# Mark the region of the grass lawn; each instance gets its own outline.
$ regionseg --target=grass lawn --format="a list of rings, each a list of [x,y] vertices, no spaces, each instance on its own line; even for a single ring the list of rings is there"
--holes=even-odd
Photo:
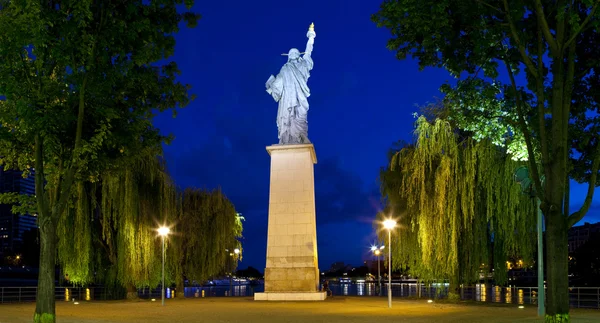
[[[153,322],[162,323],[191,322],[305,322],[309,323],[324,322],[332,323],[397,322],[455,322],[459,323],[474,322],[492,323],[501,322],[539,322],[535,306],[527,306],[523,309],[518,309],[516,305],[473,303],[450,304],[446,303],[435,303],[429,304],[424,300],[394,300],[392,309],[387,309],[387,299],[374,297],[337,297],[321,302],[259,302],[252,299],[235,297],[231,298],[220,297],[216,298],[181,299],[167,300],[166,306],[162,307],[159,298],[154,302],[145,300],[135,301],[95,301],[89,302],[81,301],[79,305],[68,302],[57,301],[57,323]],[[0,323],[11,323],[32,322],[35,303],[0,305]],[[600,310],[591,310],[575,309],[571,311],[572,322],[600,322]]]

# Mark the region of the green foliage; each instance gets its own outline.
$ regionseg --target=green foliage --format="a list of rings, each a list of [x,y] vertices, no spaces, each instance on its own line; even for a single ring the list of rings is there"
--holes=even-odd
[[[371,17],[377,25],[388,29],[392,35],[387,44],[400,60],[411,56],[418,60],[420,67],[442,67],[461,80],[454,89],[447,86],[443,89],[449,96],[448,104],[455,110],[452,116],[464,127],[473,131],[476,138],[480,132],[495,143],[501,143],[497,135],[509,137],[508,143],[503,142],[513,154],[517,154],[525,142],[533,182],[546,221],[547,243],[547,259],[555,259],[547,263],[548,285],[548,313],[568,314],[566,230],[584,217],[591,205],[596,185],[600,185],[598,170],[600,166],[600,120],[597,116],[600,112],[600,75],[597,71],[600,49],[597,45],[600,40],[600,2],[596,0],[570,1],[536,0],[532,1],[516,0],[465,1],[459,0],[384,0],[379,11]],[[569,178],[588,183],[589,189],[582,207],[574,213],[570,213]],[[524,72],[524,82],[515,76]],[[489,120],[497,118],[499,123]]]
[[[600,112],[600,74],[593,72],[600,62],[600,49],[594,44],[600,40],[598,29],[600,22],[599,2],[586,1],[576,5],[568,1],[561,6],[554,1],[544,0],[534,1],[538,6],[520,0],[467,2],[458,0],[426,1],[412,0],[385,0],[372,19],[379,26],[391,30],[392,36],[387,45],[401,59],[411,56],[418,60],[421,68],[431,66],[442,67],[461,79],[455,87],[445,84],[441,90],[446,94],[445,105],[451,110],[450,116],[461,129],[473,131],[474,138],[487,138],[496,144],[507,146],[510,152],[522,159],[526,140],[530,142],[527,159],[541,163],[542,168],[535,178],[540,178],[543,172],[548,182],[557,184],[555,190],[565,190],[564,181],[552,167],[568,171],[572,177],[581,182],[592,181],[593,160],[598,156],[600,119],[593,116]],[[514,75],[524,71],[526,82],[520,85],[514,78],[505,83],[506,77],[500,77],[504,71]],[[560,204],[545,196],[542,204]],[[563,165],[563,158],[568,158],[570,165]],[[585,212],[577,212],[576,218],[581,218]],[[600,184],[597,175],[593,184]]]
[[[164,165],[157,157],[154,150],[150,150],[134,159],[125,159],[120,168],[106,171],[93,183],[78,182],[75,203],[58,222],[58,235],[63,238],[58,241],[59,261],[64,272],[69,274],[71,283],[82,284],[93,282],[119,286],[157,286],[160,280],[161,246],[156,230],[160,221],[164,223],[173,222],[177,211],[176,191],[165,171]]]
[[[13,214],[35,214],[37,211],[37,207],[36,200],[35,196],[31,196],[14,192],[9,192],[7,193],[0,193],[0,204],[12,204],[11,210]]]
[[[34,323],[54,323],[55,321],[55,315],[47,313],[41,313],[43,314],[35,313],[34,316]]]
[[[173,245],[171,256],[175,258],[177,273],[176,279],[179,285],[182,285],[184,277],[191,281],[202,282],[213,276],[229,270],[234,267],[231,262],[236,261],[230,253],[236,248],[241,249],[241,245],[238,240],[242,235],[242,217],[238,216],[233,205],[220,190],[211,191],[187,188],[181,195],[182,209],[177,220],[176,230],[177,234],[173,239]]]
[[[155,238],[139,227],[148,219],[139,215],[154,206],[148,199],[144,205],[134,204],[132,196],[143,196],[133,182],[132,167],[137,156],[148,156],[148,150],[154,151],[170,138],[161,134],[152,122],[155,113],[184,107],[190,100],[189,87],[175,80],[179,73],[177,65],[169,60],[175,49],[174,33],[178,31],[183,20],[193,27],[200,16],[182,8],[181,3],[191,8],[193,0],[142,1],[88,0],[44,1],[0,1],[0,96],[6,97],[0,104],[0,166],[27,171],[35,168],[37,206],[41,240],[52,243],[57,240],[52,236],[57,228],[59,260],[75,282],[89,281],[94,273],[93,265],[100,256],[89,251],[99,242],[92,229],[106,218],[110,218],[104,237],[113,237],[111,243],[119,244],[119,259],[112,262],[117,268],[106,276],[123,283],[140,282],[151,284],[156,281],[152,267],[141,269],[135,266],[155,264],[153,251]],[[40,264],[40,273],[54,268],[53,258],[44,254],[45,250],[55,250],[55,245],[43,245],[41,259],[49,260]],[[37,314],[51,311],[55,301],[47,299],[39,302],[36,310]],[[103,209],[98,215],[94,192],[105,191]],[[51,289],[55,282],[42,274],[38,283]],[[116,228],[125,237],[119,241],[119,235],[107,235],[108,230]],[[124,183],[117,183],[116,176],[125,177]],[[125,195],[116,197],[115,192]]]
[[[449,292],[448,295],[447,299],[451,302],[460,302],[461,300],[460,295],[457,293],[453,292]]]
[[[48,181],[46,189],[50,207],[58,202],[57,196],[71,192],[70,171],[79,181],[95,181],[104,169],[112,167],[122,156],[134,156],[147,147],[159,144],[167,139],[151,124],[154,113],[185,106],[189,102],[188,86],[175,81],[179,72],[175,63],[166,61],[173,53],[175,44],[173,34],[179,30],[179,22],[185,20],[193,25],[199,16],[192,13],[177,13],[177,7],[183,0],[143,2],[145,1],[107,1],[63,1],[59,3],[10,1],[3,3],[0,18],[0,56],[4,58],[0,66],[0,95],[7,97],[0,104],[0,164],[27,171],[34,166],[34,140],[37,135],[41,137],[44,163],[38,174]],[[60,187],[65,181],[68,187]],[[192,1],[185,1],[191,7]]]
[[[502,99],[502,95],[506,90],[499,84],[495,82],[489,82],[475,78],[471,78],[464,80],[458,81],[456,86],[452,87],[446,84],[441,87],[441,91],[445,94],[443,105],[445,109],[446,118],[451,121],[460,129],[469,133],[475,141],[489,140],[492,144],[506,149],[514,160],[528,160],[528,153],[523,135],[516,126],[518,118],[514,105],[509,101]],[[536,154],[537,161],[540,155]]]
[[[59,223],[58,230],[61,237],[58,244],[59,260],[64,272],[68,273],[72,283],[83,284],[94,282],[110,286],[156,287],[161,279],[162,247],[161,240],[156,231],[159,226],[166,225],[171,227],[171,233],[166,239],[167,254],[166,281],[182,284],[184,278],[201,282],[230,268],[232,259],[226,249],[241,248],[239,241],[242,231],[242,217],[238,216],[233,205],[220,190],[208,191],[189,188],[179,193],[167,173],[164,163],[155,155],[161,151],[148,150],[145,154],[133,159],[125,159],[120,168],[104,172],[95,183],[78,184],[76,202]]]
[[[558,314],[552,315],[546,314],[545,317],[545,322],[548,323],[566,323],[570,322],[570,316],[567,312],[567,314]]]
[[[530,198],[522,195],[520,187],[513,179],[513,172],[520,164],[486,140],[477,141],[469,137],[462,137],[457,134],[454,127],[446,120],[438,119],[431,123],[420,116],[416,124],[417,144],[405,147],[392,155],[390,166],[381,172],[382,190],[386,203],[386,209],[379,214],[379,221],[391,214],[400,224],[398,234],[393,236],[393,267],[400,269],[408,269],[411,274],[427,281],[450,279],[453,284],[478,282],[480,271],[488,272],[493,264],[496,283],[503,284],[506,280],[506,260],[510,257],[522,257],[526,263],[531,262],[535,246],[535,210]],[[384,231],[380,239],[386,239]],[[490,263],[493,254],[494,264]]]

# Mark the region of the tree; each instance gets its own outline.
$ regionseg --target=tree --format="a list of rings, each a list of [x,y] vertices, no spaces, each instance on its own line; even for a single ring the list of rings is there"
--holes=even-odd
[[[165,162],[157,156],[161,151],[159,146],[133,158],[124,158],[120,167],[106,170],[95,183],[78,183],[78,192],[75,204],[59,222],[58,230],[64,238],[59,241],[58,248],[59,261],[63,271],[69,274],[70,282],[78,284],[97,283],[116,289],[126,288],[128,298],[137,298],[137,287],[155,287],[160,284],[162,256],[161,241],[156,232],[157,227],[164,225],[171,227],[172,233],[167,240],[167,252],[166,283],[176,282],[182,291],[184,278],[201,282],[231,267],[231,259],[225,249],[239,246],[237,238],[241,237],[241,217],[237,215],[233,205],[220,190],[208,191],[189,188],[179,193],[166,171]]]
[[[40,232],[40,269],[34,322],[55,322],[54,278],[57,244],[59,240],[57,227],[75,201],[73,197],[81,187],[75,184],[81,182],[95,182],[103,171],[116,166],[121,158],[138,154],[148,147],[154,147],[167,139],[151,124],[155,111],[163,111],[185,106],[189,100],[188,88],[175,80],[178,71],[175,62],[156,64],[172,55],[175,43],[173,33],[177,32],[181,21],[185,20],[190,27],[195,25],[199,15],[190,12],[178,13],[176,8],[184,0],[156,1],[67,0],[61,1],[18,1],[0,0],[0,50],[0,95],[6,98],[0,102],[0,153],[2,166],[28,171],[35,167],[36,199]],[[188,11],[194,1],[186,0]]]
[[[379,221],[391,214],[400,224],[400,233],[393,238],[393,267],[408,270],[410,274],[426,281],[450,280],[449,298],[459,299],[458,288],[460,284],[478,282],[480,270],[494,268],[494,278],[497,284],[504,284],[506,280],[506,262],[508,258],[522,256],[526,262],[531,260],[534,247],[535,217],[531,217],[534,207],[529,198],[522,196],[519,185],[512,179],[512,172],[520,163],[514,161],[503,151],[487,141],[477,141],[458,131],[446,120],[438,118],[430,122],[422,116],[417,119],[415,132],[417,136],[415,145],[408,145],[390,155],[390,166],[382,170],[380,180],[386,208],[378,215]],[[381,240],[386,239],[386,232],[382,232]]]
[[[385,0],[372,19],[380,26],[390,30],[393,36],[388,42],[388,48],[395,51],[398,59],[404,59],[410,55],[418,60],[421,68],[428,66],[443,67],[455,76],[466,75],[455,89],[467,97],[472,96],[473,91],[497,87],[499,91],[497,98],[503,103],[498,109],[517,116],[513,125],[523,137],[536,194],[541,200],[541,209],[545,218],[547,245],[546,251],[548,286],[546,322],[569,322],[567,230],[587,213],[592,202],[600,160],[598,135],[599,119],[585,112],[598,112],[600,76],[597,72],[599,52],[598,48],[600,16],[598,0],[567,1],[533,0],[478,0],[472,1],[450,0],[432,1],[410,0]],[[589,188],[583,206],[575,212],[569,213],[569,177],[588,184]],[[494,97],[486,96],[484,102],[468,107],[492,118],[499,117],[504,124],[512,122],[507,116],[490,113],[486,104]],[[525,71],[525,81],[518,81],[515,74]],[[507,82],[502,82],[500,71],[506,71]]]
[[[57,228],[63,238],[58,241],[58,257],[62,270],[69,275],[71,283],[82,284],[94,282],[103,284],[108,287],[127,287],[128,298],[137,298],[137,287],[156,287],[161,281],[161,244],[156,232],[157,226],[174,222],[180,209],[178,203],[176,189],[166,171],[164,162],[155,155],[161,150],[159,146],[132,158],[123,158],[121,167],[105,170],[94,183],[78,182],[74,205],[59,220]]]
[[[234,271],[232,261],[238,262],[230,254],[233,249],[237,248],[241,250],[241,244],[237,239],[242,237],[242,223],[243,217],[239,216],[230,200],[222,193],[220,189],[211,191],[189,188],[182,192],[182,209],[177,220],[176,230],[177,234],[173,239],[173,246],[171,256],[175,261],[176,281],[179,289],[183,290],[185,279],[200,283],[213,276],[229,270]]]

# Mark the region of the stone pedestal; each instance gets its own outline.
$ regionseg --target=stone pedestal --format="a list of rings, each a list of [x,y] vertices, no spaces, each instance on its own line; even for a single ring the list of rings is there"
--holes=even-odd
[[[327,297],[325,292],[319,292],[318,288],[320,279],[319,274],[317,252],[314,182],[314,165],[317,161],[314,146],[310,144],[300,144],[296,145],[273,145],[266,148],[271,156],[270,190],[267,249],[267,259],[265,273],[265,293],[255,293],[255,300],[295,301],[300,300],[323,300]]]

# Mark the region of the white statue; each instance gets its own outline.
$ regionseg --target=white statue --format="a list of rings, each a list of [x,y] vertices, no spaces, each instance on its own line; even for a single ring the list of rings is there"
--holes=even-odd
[[[281,69],[278,75],[275,78],[272,74],[266,84],[266,90],[279,104],[277,116],[277,120],[279,144],[299,144],[310,143],[307,133],[308,131],[307,114],[309,107],[307,98],[310,96],[310,91],[307,85],[307,81],[310,76],[310,72],[313,67],[313,61],[311,55],[316,34],[314,30],[314,24],[311,24],[307,34],[308,40],[305,52],[301,53],[295,48],[291,49],[288,54],[281,54],[288,56],[288,61]]]

